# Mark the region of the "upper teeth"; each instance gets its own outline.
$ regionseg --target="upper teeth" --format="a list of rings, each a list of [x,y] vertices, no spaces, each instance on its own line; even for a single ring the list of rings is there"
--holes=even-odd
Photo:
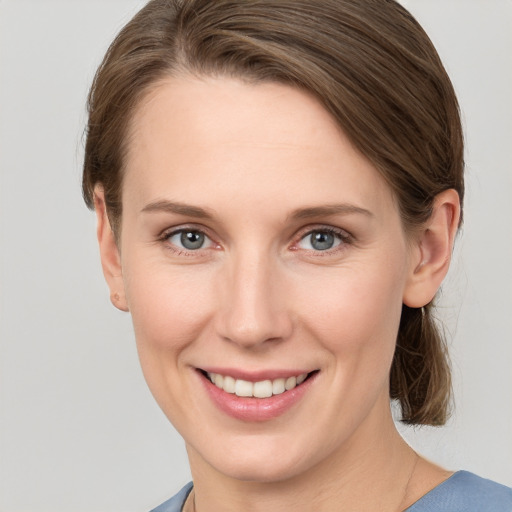
[[[265,398],[285,392],[294,388],[305,380],[308,374],[304,373],[297,376],[293,376],[286,378],[280,378],[273,380],[266,380],[255,382],[248,381],[210,372],[208,372],[208,376],[213,384],[228,393],[235,394],[241,397],[248,397]]]

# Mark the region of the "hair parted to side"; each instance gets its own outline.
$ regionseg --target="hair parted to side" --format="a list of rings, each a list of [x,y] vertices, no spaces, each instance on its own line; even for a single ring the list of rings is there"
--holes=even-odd
[[[151,88],[166,77],[185,74],[235,77],[252,82],[274,81],[300,88],[315,96],[331,114],[352,142],[374,165],[387,181],[397,199],[405,231],[412,232],[429,219],[435,195],[453,187],[463,200],[463,139],[457,100],[451,83],[431,41],[413,17],[393,0],[152,0],[125,26],[110,47],[95,77],[89,96],[89,113],[83,177],[83,194],[88,207],[93,208],[93,189],[98,182],[104,188],[106,208],[114,233],[119,237],[122,212],[121,191],[129,127],[135,109]],[[445,341],[432,316],[432,303],[420,309],[403,308],[396,349],[390,376],[390,397],[400,401],[403,421],[413,424],[442,425],[447,419],[451,394],[450,370]]]

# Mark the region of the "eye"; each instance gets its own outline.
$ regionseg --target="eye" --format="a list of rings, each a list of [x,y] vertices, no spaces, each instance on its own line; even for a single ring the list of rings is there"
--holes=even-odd
[[[165,235],[165,240],[171,244],[181,249],[184,249],[188,251],[194,251],[211,247],[213,244],[212,240],[201,231],[192,229],[181,229]]]
[[[301,249],[317,251],[326,251],[335,248],[345,242],[347,237],[343,235],[343,234],[331,229],[320,229],[311,231],[301,238],[297,246]]]

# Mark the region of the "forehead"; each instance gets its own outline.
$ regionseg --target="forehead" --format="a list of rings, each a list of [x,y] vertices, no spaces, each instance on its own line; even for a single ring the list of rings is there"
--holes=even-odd
[[[159,134],[167,138],[172,137],[174,142],[181,145],[193,134],[195,142],[209,142],[213,145],[229,143],[236,144],[266,143],[270,146],[278,145],[296,145],[299,141],[305,149],[321,144],[327,146],[333,142],[332,138],[326,139],[327,127],[333,136],[344,137],[336,122],[312,95],[284,84],[270,82],[250,83],[236,79],[207,77],[199,78],[185,75],[160,81],[151,88],[135,111],[130,127],[131,140],[130,149],[135,148],[142,132],[150,132],[160,140]]]
[[[200,79],[186,76],[162,81],[149,92],[135,113],[130,129],[123,194],[141,201],[156,200],[158,196],[177,194],[205,202],[235,194],[246,194],[252,198],[259,194],[262,202],[284,196],[294,197],[296,201],[333,203],[342,201],[384,203],[390,203],[391,192],[383,179],[373,166],[350,142],[332,117],[314,97],[300,90],[278,83],[249,84],[235,79],[217,78]]]

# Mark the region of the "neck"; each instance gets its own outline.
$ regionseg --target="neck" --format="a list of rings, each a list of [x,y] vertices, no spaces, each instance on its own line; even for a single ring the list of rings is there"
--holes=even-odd
[[[389,410],[385,422],[368,421],[365,425],[360,426],[350,439],[326,458],[306,472],[284,480],[267,482],[243,481],[220,473],[202,459],[192,447],[187,446],[195,488],[196,512],[232,512],[243,510],[250,512],[274,512],[291,509],[296,512],[354,510],[363,512],[376,510],[393,512],[403,510],[408,493],[408,486],[417,461],[417,456],[401,437],[394,426]]]

